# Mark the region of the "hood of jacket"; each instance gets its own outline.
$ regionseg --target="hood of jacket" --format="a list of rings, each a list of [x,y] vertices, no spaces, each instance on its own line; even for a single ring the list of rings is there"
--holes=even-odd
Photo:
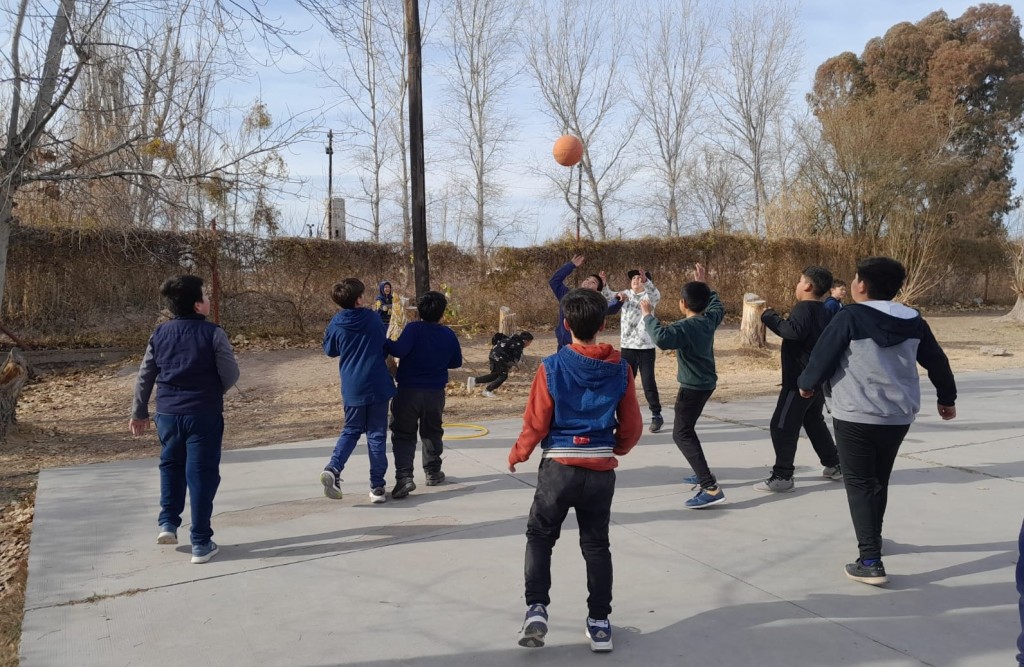
[[[334,317],[332,323],[346,330],[354,332],[361,331],[366,327],[368,322],[372,321],[379,325],[379,315],[370,309],[363,307],[341,309]]]
[[[593,388],[597,389],[605,386],[609,379],[619,376],[622,372],[619,362],[621,358],[619,351],[609,344],[603,343],[588,345],[574,343],[563,348],[562,354],[566,355],[564,367],[571,377],[576,385],[586,389]],[[576,354],[565,354],[566,349]]]
[[[379,301],[390,302],[393,298],[394,291],[393,290],[393,285],[391,294],[385,295],[384,290],[384,286],[391,286],[391,282],[384,280],[386,281],[381,281],[378,285],[378,292],[375,300]]]
[[[921,326],[920,312],[901,304],[889,301],[870,301],[848,305],[841,311],[853,318],[874,343],[883,348],[899,345],[909,338],[920,336]]]

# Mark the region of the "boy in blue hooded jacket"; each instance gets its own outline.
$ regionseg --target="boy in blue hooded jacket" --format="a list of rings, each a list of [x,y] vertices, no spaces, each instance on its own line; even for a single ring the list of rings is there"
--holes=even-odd
[[[386,438],[389,404],[397,389],[385,363],[386,327],[373,311],[363,307],[364,284],[356,278],[348,278],[333,286],[332,299],[341,309],[330,322],[324,334],[323,348],[328,357],[338,358],[344,414],[344,425],[331,458],[320,477],[326,497],[341,500],[340,475],[360,436],[366,432],[370,465],[370,499],[374,504],[386,502],[385,479],[387,469]]]
[[[390,281],[381,281],[378,286],[378,291],[374,303],[374,309],[377,311],[386,328],[390,323],[393,307],[393,289]]]

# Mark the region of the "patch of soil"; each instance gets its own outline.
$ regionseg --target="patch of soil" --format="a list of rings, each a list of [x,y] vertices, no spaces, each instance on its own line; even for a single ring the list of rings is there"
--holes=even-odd
[[[26,387],[18,406],[18,423],[0,449],[0,585],[0,665],[16,665],[32,504],[39,469],[158,455],[159,446],[153,429],[139,439],[129,435],[127,426],[139,356],[128,360],[89,369],[44,374]],[[337,364],[323,355],[319,345],[275,341],[258,343],[243,342],[236,349],[242,376],[238,387],[227,394],[225,405],[226,426],[224,445],[228,449],[336,436],[343,422]],[[553,333],[537,333],[535,341],[525,352],[523,362],[492,400],[466,391],[466,377],[487,373],[490,333],[462,336],[464,367],[451,373],[444,420],[451,423],[470,423],[521,416],[539,359],[556,351]],[[955,373],[1024,366],[1024,326],[997,320],[1005,311],[926,313],[928,321],[950,359]],[[715,348],[720,383],[711,401],[727,402],[776,393],[780,380],[779,339],[769,333],[769,347],[761,351],[740,348],[738,325],[724,325],[717,334]],[[671,410],[677,388],[674,352],[658,352],[656,375],[664,409]],[[987,356],[980,352],[982,345],[1006,349],[1007,356]],[[618,331],[609,331],[601,339],[618,346]],[[638,383],[639,401],[646,403]]]

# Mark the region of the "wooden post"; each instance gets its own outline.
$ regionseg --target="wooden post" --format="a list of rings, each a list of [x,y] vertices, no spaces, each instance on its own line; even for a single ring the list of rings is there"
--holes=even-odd
[[[17,402],[21,391],[30,374],[28,363],[18,348],[12,348],[6,361],[0,372],[0,442],[5,441],[8,427],[15,422]]]
[[[764,348],[766,344],[766,328],[761,319],[761,315],[766,309],[766,302],[754,293],[746,293],[744,297],[740,330],[740,342],[742,347]]]
[[[508,306],[502,306],[499,310],[499,318],[498,331],[506,336],[510,336],[518,332],[516,313],[512,312]]]

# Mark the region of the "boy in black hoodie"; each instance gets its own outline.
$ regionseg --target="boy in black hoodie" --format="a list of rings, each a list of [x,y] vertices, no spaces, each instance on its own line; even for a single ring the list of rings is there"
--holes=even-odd
[[[480,376],[467,378],[467,390],[472,393],[478,383],[488,383],[482,394],[484,397],[491,398],[495,397],[494,392],[507,380],[510,367],[521,360],[524,349],[532,343],[534,338],[530,332],[524,331],[510,336],[505,336],[499,332],[492,337],[492,349],[489,355],[489,361],[490,373]]]
[[[792,309],[788,318],[783,318],[771,307],[763,313],[761,318],[766,327],[783,339],[781,350],[782,386],[774,413],[771,419],[770,430],[775,456],[775,464],[768,479],[754,485],[755,490],[766,492],[791,492],[795,489],[793,481],[794,463],[800,430],[803,427],[823,467],[823,477],[835,480],[843,479],[835,444],[823,417],[824,397],[820,391],[810,398],[801,398],[796,380],[807,364],[812,350],[820,335],[832,317],[821,300],[831,287],[833,279],[831,273],[822,266],[809,266],[803,271],[795,288],[797,303]]]
[[[811,398],[822,383],[830,401],[838,449],[851,514],[859,547],[859,559],[845,566],[846,577],[862,583],[880,585],[889,582],[882,561],[881,530],[886,507],[889,478],[900,447],[920,407],[920,381],[916,365],[924,366],[937,394],[937,411],[943,421],[955,418],[956,385],[948,360],[927,324],[916,310],[892,301],[902,287],[907,273],[900,263],[888,257],[872,257],[859,261],[849,292],[855,303],[842,308],[822,333],[806,368],[796,380],[802,397]]]

